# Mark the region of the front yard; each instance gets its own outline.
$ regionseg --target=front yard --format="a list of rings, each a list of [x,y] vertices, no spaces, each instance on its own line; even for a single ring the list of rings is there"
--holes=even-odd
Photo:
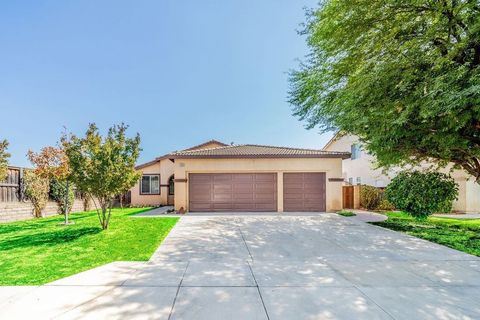
[[[149,209],[113,209],[109,229],[102,232],[96,212],[77,213],[70,216],[76,224],[68,226],[60,225],[63,220],[63,216],[10,223],[0,225],[0,285],[36,285],[43,284],[114,261],[147,261],[158,246],[178,220],[178,218],[135,218],[130,216]]]
[[[459,250],[473,255],[480,256],[480,219],[464,220],[448,218],[430,217],[424,221],[419,221],[404,213],[394,212],[387,212],[388,220],[381,222],[374,222],[373,224],[421,238]]]

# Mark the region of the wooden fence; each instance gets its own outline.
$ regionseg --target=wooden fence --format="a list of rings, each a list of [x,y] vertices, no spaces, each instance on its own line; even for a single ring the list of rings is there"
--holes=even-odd
[[[18,202],[23,200],[22,183],[23,179],[23,175],[24,169],[19,167],[8,167],[8,171],[7,178],[2,182],[0,182],[0,202]]]

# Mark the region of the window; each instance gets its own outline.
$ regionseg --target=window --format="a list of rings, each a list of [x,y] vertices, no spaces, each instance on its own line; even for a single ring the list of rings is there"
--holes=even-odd
[[[361,185],[361,177],[357,177],[356,179],[356,183],[357,185]]]
[[[356,144],[352,144],[351,147],[351,159],[354,160],[360,158],[361,154],[361,150],[360,145]]]
[[[353,185],[353,179],[351,176],[348,180],[349,184],[352,185]]]
[[[169,178],[169,182],[168,186],[169,192],[168,194],[170,195],[174,195],[174,177],[173,175]]]
[[[143,175],[141,179],[141,187],[140,194],[144,194],[147,195],[151,194],[152,195],[156,194],[160,194],[160,176],[151,174],[152,175]]]

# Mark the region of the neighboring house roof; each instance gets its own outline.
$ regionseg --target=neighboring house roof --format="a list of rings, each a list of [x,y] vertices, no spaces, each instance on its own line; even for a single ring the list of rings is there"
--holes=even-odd
[[[173,159],[190,158],[341,158],[345,159],[350,157],[350,153],[346,152],[337,152],[312,149],[308,149],[284,147],[244,144],[246,145],[231,145],[220,147],[196,150],[186,150],[174,152],[168,156]]]
[[[345,133],[340,131],[336,131],[332,137],[325,145],[322,149],[322,150],[326,150],[327,149],[336,141],[340,138],[345,135]]]
[[[202,149],[202,148],[207,146],[211,144],[217,144],[221,146],[226,146],[228,145],[224,143],[217,140],[213,140],[213,139],[211,140],[198,145],[191,147],[187,149],[182,150],[182,151],[186,151],[198,149]]]

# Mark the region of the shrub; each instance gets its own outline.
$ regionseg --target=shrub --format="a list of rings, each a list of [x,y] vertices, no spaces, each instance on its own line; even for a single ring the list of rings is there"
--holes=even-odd
[[[34,217],[41,217],[43,209],[45,208],[48,201],[49,187],[49,180],[38,175],[33,171],[29,170],[25,172],[23,180],[25,188],[25,194],[27,198],[31,201],[34,208]]]
[[[343,211],[337,212],[337,214],[345,217],[349,217],[356,216],[356,214],[351,211],[347,211],[341,210]]]
[[[65,213],[66,196],[67,194],[66,185],[66,181],[53,178],[50,181],[50,195],[53,200],[57,202],[58,208],[58,213]],[[71,183],[68,190],[68,210],[67,214],[71,212],[74,201],[75,196],[74,195],[74,189]]]
[[[371,210],[377,209],[377,208],[381,201],[382,197],[382,192],[377,188],[372,186],[366,185],[362,185],[360,189],[360,203],[361,207]]]
[[[379,204],[376,209],[378,210],[382,210],[387,211],[394,210],[395,208],[396,207],[385,198],[384,194]]]
[[[446,211],[451,211],[453,201],[457,199],[458,191],[458,187],[453,178],[448,175],[436,172],[404,171],[394,178],[387,187],[385,194],[388,200],[398,209],[402,210],[419,219],[423,219],[435,212]]]

